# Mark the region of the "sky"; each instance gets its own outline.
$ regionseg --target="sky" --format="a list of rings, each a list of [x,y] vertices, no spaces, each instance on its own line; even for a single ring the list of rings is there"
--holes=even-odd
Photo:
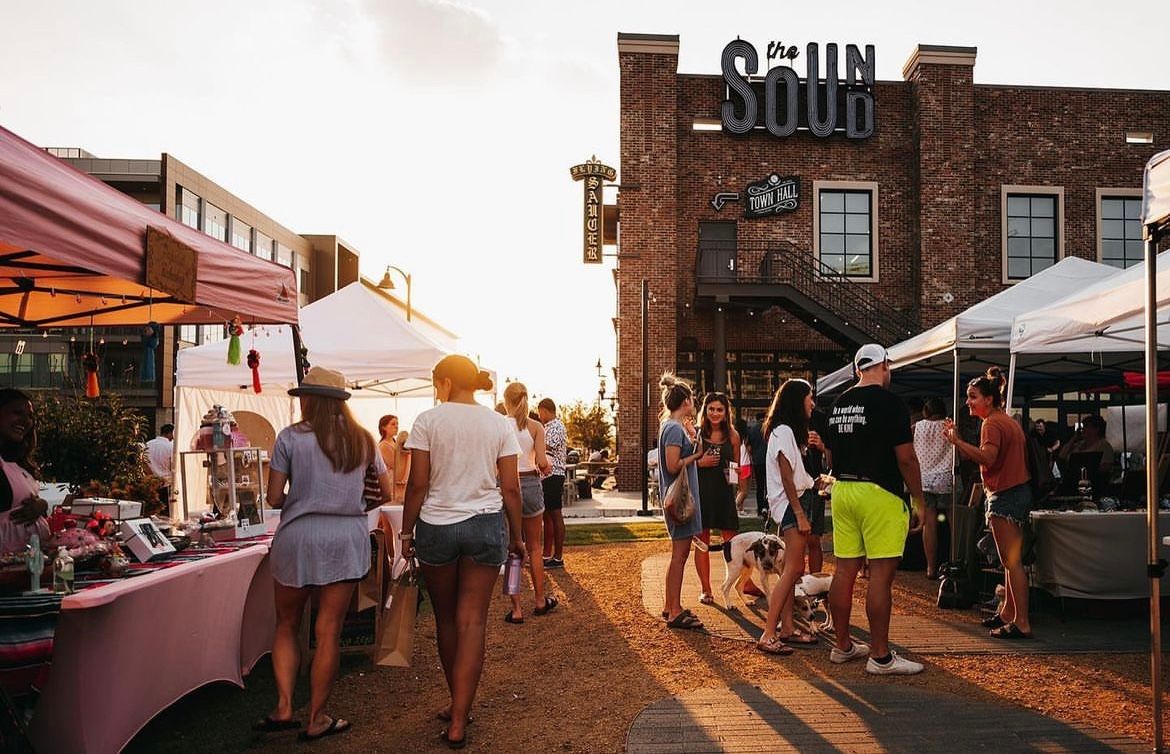
[[[901,67],[918,43],[978,46],[975,83],[1170,89],[1163,30],[1170,27],[1170,1],[1142,0],[1116,6],[1094,2],[734,2],[558,2],[547,0],[177,0],[0,0],[0,124],[40,146],[78,146],[100,157],[152,158],[167,151],[297,233],[336,233],[360,251],[362,273],[377,280],[388,263],[412,273],[414,306],[460,335],[462,349],[505,378],[524,380],[531,394],[564,401],[596,399],[598,359],[613,390],[615,291],[609,257],[602,266],[582,264],[581,186],[569,177],[569,167],[594,155],[620,172],[617,32],[680,34],[680,72],[717,74],[722,46],[739,35],[763,51],[773,39],[802,48],[809,43],[875,44],[878,79],[901,80]]]

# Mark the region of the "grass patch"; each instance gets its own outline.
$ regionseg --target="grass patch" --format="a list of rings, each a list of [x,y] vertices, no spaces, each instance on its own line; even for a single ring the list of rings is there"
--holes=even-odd
[[[664,540],[668,538],[665,526],[659,519],[654,521],[613,524],[570,525],[566,527],[565,544],[569,546],[598,545],[634,541],[643,541]],[[740,518],[740,532],[761,531],[763,522],[759,518]]]

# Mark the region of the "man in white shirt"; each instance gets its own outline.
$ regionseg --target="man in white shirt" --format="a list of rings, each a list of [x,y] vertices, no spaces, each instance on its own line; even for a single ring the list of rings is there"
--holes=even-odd
[[[169,423],[163,425],[159,431],[159,436],[146,443],[146,460],[152,474],[163,480],[163,487],[158,495],[165,509],[169,504],[171,488],[173,484],[173,447],[174,425]]]

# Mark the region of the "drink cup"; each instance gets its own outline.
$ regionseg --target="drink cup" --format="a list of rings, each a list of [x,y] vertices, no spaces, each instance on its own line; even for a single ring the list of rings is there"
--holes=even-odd
[[[523,560],[520,556],[513,554],[509,554],[505,566],[503,584],[503,594],[509,596],[520,594],[520,588]]]
[[[738,482],[738,472],[739,464],[733,461],[728,464],[726,472],[728,485],[736,485]]]

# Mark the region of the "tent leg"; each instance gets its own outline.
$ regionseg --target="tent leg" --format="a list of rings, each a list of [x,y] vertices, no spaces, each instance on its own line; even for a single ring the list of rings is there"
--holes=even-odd
[[[957,558],[957,529],[956,522],[960,480],[958,472],[958,461],[957,448],[952,444],[951,464],[952,470],[952,492],[951,511],[949,524],[950,528],[950,562],[953,566]],[[960,399],[959,376],[959,353],[956,347],[953,351],[953,370],[952,413],[957,419]]]
[[[1156,323],[1157,247],[1157,235],[1146,227],[1145,260],[1146,269],[1145,304],[1145,347],[1146,461],[1146,487],[1148,540],[1148,571],[1150,588],[1151,678],[1153,705],[1154,752],[1163,752],[1162,704],[1160,598],[1160,586],[1162,565],[1158,532],[1158,460],[1156,456],[1157,440],[1157,327]]]
[[[1017,353],[1012,353],[1009,358],[1009,367],[1007,381],[1007,389],[1005,410],[1010,416],[1013,403],[1014,393],[1014,384],[1016,373],[1017,357]]]
[[[292,324],[291,330],[294,352],[294,363],[298,386],[303,381],[305,374],[305,366],[302,357],[303,344],[298,325]]]

